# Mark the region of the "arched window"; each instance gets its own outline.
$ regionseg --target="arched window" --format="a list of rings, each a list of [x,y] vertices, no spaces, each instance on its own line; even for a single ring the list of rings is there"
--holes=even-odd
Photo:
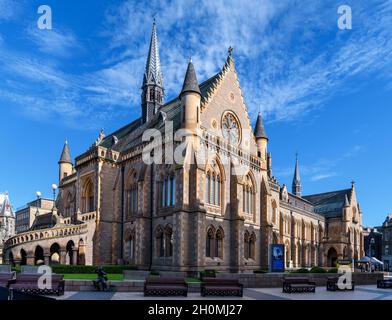
[[[134,234],[131,234],[129,238],[129,256],[130,260],[133,260],[135,255],[135,238]]]
[[[159,257],[163,257],[164,255],[164,233],[161,227],[158,227],[155,234],[156,242],[156,255]]]
[[[91,179],[88,179],[85,183],[83,188],[82,197],[82,208],[83,212],[91,212],[95,210],[94,195],[93,185]]]
[[[68,217],[71,216],[71,193],[68,192],[65,199],[64,208],[64,217]]]
[[[222,201],[222,176],[219,170],[219,168],[216,164],[214,165],[215,169],[209,168],[206,174],[206,180],[205,201],[206,203],[212,205],[216,206],[220,206]]]
[[[210,187],[211,181],[211,177],[210,172],[207,172],[206,179],[206,184],[205,197],[205,201],[206,203],[210,203],[210,191],[211,185]]]
[[[154,98],[155,95],[154,88],[150,88],[149,95],[149,100],[152,101],[153,101],[155,97]]]
[[[172,230],[171,226],[167,226],[165,229],[165,256],[167,257],[171,257],[173,254],[172,235]]]
[[[255,203],[254,205],[255,197],[255,188],[254,188],[252,180],[248,174],[245,178],[243,188],[243,212],[250,215],[254,214]]]
[[[276,222],[277,216],[277,205],[274,199],[272,202],[272,221],[275,225]]]
[[[163,178],[161,184],[161,206],[162,208],[174,206],[176,203],[176,184],[175,177],[176,176],[172,175]]]
[[[133,174],[132,174],[128,183],[127,190],[127,199],[128,203],[127,207],[128,209],[128,215],[130,216],[137,213],[138,209],[138,189],[137,174],[135,173]]]
[[[217,257],[223,259],[223,240],[224,236],[223,234],[223,230],[219,228],[216,233],[215,240],[215,257]]]
[[[256,241],[256,236],[253,232],[251,236],[250,235],[249,244],[249,258],[253,259],[254,261],[255,257],[255,253]]]
[[[210,258],[214,257],[214,242],[215,232],[213,227],[211,227],[207,230],[206,239],[206,257],[210,257]]]
[[[249,259],[249,245],[250,237],[248,232],[246,231],[244,235],[244,255],[245,259]]]

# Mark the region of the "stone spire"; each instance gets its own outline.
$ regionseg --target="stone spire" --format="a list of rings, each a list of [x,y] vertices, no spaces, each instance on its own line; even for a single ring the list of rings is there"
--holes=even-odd
[[[263,123],[261,112],[259,112],[258,115],[256,123],[254,130],[254,134],[255,138],[263,138],[268,139],[266,135]]]
[[[157,32],[156,26],[155,19],[154,19],[149,49],[143,80],[143,87],[146,85],[155,85],[159,86],[163,88],[163,79],[161,69],[159,52]]]
[[[295,195],[300,197],[301,195],[301,183],[299,171],[298,155],[296,155],[296,162],[294,175],[292,185],[292,193]]]
[[[192,61],[192,59],[190,59],[188,65],[181,92],[180,96],[187,92],[192,92],[197,93],[201,96],[201,92],[199,87],[195,70]]]
[[[62,151],[62,153],[59,162],[59,164],[63,163],[67,163],[72,164],[72,161],[69,147],[67,142],[66,140]]]
[[[163,104],[164,89],[163,82],[163,78],[161,68],[159,53],[158,40],[155,19],[154,19],[148,55],[146,63],[145,70],[143,78],[142,91],[142,115],[143,123],[148,121],[156,114],[158,110]]]

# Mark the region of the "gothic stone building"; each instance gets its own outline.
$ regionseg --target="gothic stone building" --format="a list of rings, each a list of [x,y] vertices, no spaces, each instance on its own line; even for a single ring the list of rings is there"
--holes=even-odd
[[[6,258],[31,263],[41,260],[50,264],[52,255],[60,256],[60,263],[112,264],[123,263],[134,265],[141,269],[191,271],[216,269],[236,272],[270,267],[270,244],[284,244],[287,267],[332,266],[338,258],[359,258],[363,255],[362,214],[356,198],[355,185],[345,190],[302,196],[298,162],[296,164],[292,192],[278,182],[272,172],[272,156],[267,151],[268,141],[260,113],[253,129],[240,85],[231,48],[222,70],[202,83],[198,83],[193,63],[189,61],[182,89],[177,98],[165,103],[165,94],[159,54],[156,27],[154,22],[142,87],[141,102],[142,116],[126,126],[107,136],[102,132],[91,148],[72,161],[68,144],[64,148],[59,164],[60,179],[56,213],[46,219],[46,223],[38,221],[33,229],[8,240]],[[153,147],[142,137],[147,129],[155,129],[163,135],[163,154],[152,148],[153,157],[161,161],[150,163],[144,159],[145,149]],[[179,145],[185,142],[184,161],[165,161]],[[168,143],[179,128],[187,133],[172,145]]]

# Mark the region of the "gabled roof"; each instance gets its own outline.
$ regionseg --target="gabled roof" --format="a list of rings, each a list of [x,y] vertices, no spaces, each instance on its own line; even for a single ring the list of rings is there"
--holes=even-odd
[[[125,151],[141,143],[143,133],[146,129],[153,128],[159,129],[159,128],[163,127],[163,116],[166,121],[173,121],[174,130],[178,129],[181,124],[181,103],[179,96],[164,104],[159,110],[159,111],[152,120],[143,124],[140,117],[129,124],[106,136],[99,145],[103,147],[112,149],[119,152]],[[222,71],[198,85],[202,98],[202,100],[206,98],[220,76]]]
[[[345,205],[346,197],[351,200],[352,189],[346,189],[342,190],[311,195],[303,196],[303,198],[312,203],[315,206],[314,211],[327,217],[336,217],[340,216]]]
[[[9,197],[7,193],[0,193],[0,217],[5,216],[12,217],[14,216],[12,206],[10,202]]]
[[[33,224],[31,228],[31,230],[38,230],[51,228],[55,226],[57,222],[57,219],[55,215],[51,212],[49,213],[41,214],[36,217]]]

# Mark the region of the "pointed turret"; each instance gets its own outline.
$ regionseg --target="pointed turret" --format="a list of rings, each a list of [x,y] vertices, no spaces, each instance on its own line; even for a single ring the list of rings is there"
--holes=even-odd
[[[345,200],[344,207],[346,207],[346,208],[350,206],[349,201],[346,193],[345,196]]]
[[[297,196],[300,197],[301,195],[301,183],[299,171],[298,154],[296,157],[296,162],[294,175],[292,185],[292,193]]]
[[[267,147],[268,139],[266,135],[263,123],[261,112],[259,112],[256,123],[254,129],[254,134],[256,141],[257,146],[258,156],[262,161],[262,168],[266,170],[268,169],[267,158]]]
[[[67,141],[65,141],[59,162],[58,161],[59,167],[59,183],[60,183],[62,179],[71,174],[72,174],[73,166],[69,146]]]
[[[68,163],[72,164],[72,160],[71,158],[69,146],[67,141],[65,141],[60,159],[58,163]]]
[[[142,117],[143,123],[148,121],[157,113],[159,109],[163,104],[164,89],[163,82],[163,78],[161,70],[156,24],[154,19],[148,55],[146,63],[145,70],[143,78],[142,91]]]
[[[180,94],[181,104],[184,111],[184,126],[185,128],[193,131],[194,133],[198,126],[199,121],[199,117],[201,98],[201,92],[199,87],[195,70],[191,59],[190,58],[188,65],[185,76],[181,92]]]
[[[258,115],[256,123],[254,130],[255,139],[260,138],[268,139],[266,135],[263,123],[261,112],[259,112]]]
[[[188,65],[182,88],[182,90],[180,96],[180,98],[183,94],[192,92],[201,95],[201,92],[199,87],[195,70],[192,61],[192,59],[190,59]]]

